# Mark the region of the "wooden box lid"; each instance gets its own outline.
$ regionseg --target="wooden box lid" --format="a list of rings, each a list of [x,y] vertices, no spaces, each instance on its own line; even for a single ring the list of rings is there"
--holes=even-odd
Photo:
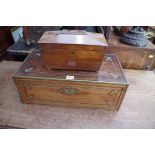
[[[15,74],[13,77],[28,78],[42,79],[61,80],[68,80],[65,78],[69,75],[70,76],[74,76],[74,81],[87,82],[107,83],[122,84],[128,85],[128,83],[123,73],[122,68],[116,55],[110,54],[105,55],[102,65],[99,71],[95,72],[83,71],[61,70],[49,70],[44,67],[42,62],[42,58],[40,54],[40,53],[33,51],[28,57],[17,72]]]
[[[103,34],[98,34],[98,37],[96,37],[96,33],[92,33],[84,31],[74,30],[66,31],[46,31],[39,40],[38,43],[39,45],[43,44],[47,44],[52,46],[53,44],[53,48],[70,48],[71,45],[72,49],[76,48],[77,50],[77,46],[81,46],[81,47],[86,49],[90,46],[95,48],[98,47],[97,50],[100,46],[101,49],[106,46],[108,46],[108,45],[105,38]],[[58,45],[60,46],[57,46]]]

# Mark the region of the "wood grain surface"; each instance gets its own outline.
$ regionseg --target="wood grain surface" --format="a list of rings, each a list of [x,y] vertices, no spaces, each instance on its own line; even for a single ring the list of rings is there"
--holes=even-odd
[[[105,54],[106,48],[108,46],[104,36],[103,34],[98,34],[98,36],[103,40],[101,41],[97,38],[96,37],[95,33],[90,33],[85,31],[81,35],[81,31],[70,31],[66,33],[65,31],[65,33],[61,31],[48,31],[43,34],[43,35],[38,42],[38,45],[41,51],[44,63],[47,68],[57,69],[61,69],[82,70],[88,70],[95,71],[99,70],[100,67]]]
[[[120,39],[120,35],[114,34],[116,33],[111,33],[111,35],[108,41],[108,45],[109,45],[107,49],[107,53],[113,54],[117,54],[118,57],[121,63],[123,68],[125,69],[129,69],[146,70],[153,70],[155,67],[155,45],[149,41],[145,47],[135,47],[127,45],[123,43],[121,43]]]
[[[73,108],[65,107],[35,105],[21,104],[17,90],[11,76],[19,67],[22,64],[18,62],[10,62],[4,61],[0,63],[0,125],[12,126],[22,128],[155,128],[155,83],[152,81],[155,81],[155,73],[151,71],[124,70],[126,77],[130,84],[130,86],[124,99],[119,111],[106,111],[102,109]]]
[[[79,81],[88,82],[109,83],[125,84],[129,84],[128,83],[124,75],[122,68],[116,55],[112,54],[109,54],[104,57],[104,61],[102,63],[100,70],[96,72],[84,71],[63,70],[53,70],[55,69],[47,70],[47,69],[43,64],[42,58],[40,54],[40,52],[35,51],[30,54],[20,67],[15,74],[16,77],[27,77],[34,78],[53,79],[57,79],[66,80],[66,76],[69,75],[74,75],[74,82],[75,80]]]

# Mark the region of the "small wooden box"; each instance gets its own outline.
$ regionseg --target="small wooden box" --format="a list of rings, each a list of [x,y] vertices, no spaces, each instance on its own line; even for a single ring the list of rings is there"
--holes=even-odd
[[[99,70],[100,67],[104,57],[106,48],[108,46],[103,34],[98,34],[102,40],[102,42],[98,39],[96,38],[94,33],[90,33],[85,31],[69,31],[65,32],[61,31],[48,31],[43,34],[43,35],[38,42],[39,47],[42,53],[43,61],[44,64],[47,68],[52,69],[61,69],[80,70],[95,71]]]
[[[128,85],[128,83],[124,75],[120,64],[116,56],[117,55],[106,55],[102,64],[101,69],[97,72],[76,71],[68,70],[49,70],[42,66],[42,58],[40,54],[41,53],[33,52],[25,61],[18,71],[12,76],[17,86],[20,96],[21,102],[29,104],[43,104],[69,106],[79,107],[98,108],[103,108],[109,110],[118,110],[120,106],[126,92]]]

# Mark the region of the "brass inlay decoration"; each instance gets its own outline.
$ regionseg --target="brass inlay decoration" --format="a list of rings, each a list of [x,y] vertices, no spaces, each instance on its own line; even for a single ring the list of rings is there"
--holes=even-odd
[[[26,97],[28,98],[26,99],[30,100],[34,97],[31,95]]]
[[[70,87],[64,87],[60,89],[60,92],[64,94],[71,95],[75,95],[79,93],[79,92],[76,88]]]
[[[109,106],[113,106],[113,101],[107,101],[107,103]]]
[[[29,93],[32,89],[32,86],[26,83],[23,84],[26,94],[26,98],[29,100],[31,100],[33,97],[33,95]]]
[[[108,94],[110,95],[117,94],[121,91],[119,90],[113,89],[115,90],[113,90]]]
[[[25,72],[30,72],[34,70],[34,68],[29,68],[25,69]]]
[[[109,101],[107,101],[107,104],[111,106],[114,106],[114,102],[116,97],[119,92],[120,94],[120,90],[112,89],[114,90],[111,90],[108,94],[110,97]]]
[[[30,91],[32,88],[33,87],[28,84],[26,82],[24,85],[25,89]]]
[[[108,60],[112,61],[112,58],[108,56],[106,57],[106,61],[110,61]]]
[[[111,73],[109,74],[115,78],[119,77],[115,74]]]

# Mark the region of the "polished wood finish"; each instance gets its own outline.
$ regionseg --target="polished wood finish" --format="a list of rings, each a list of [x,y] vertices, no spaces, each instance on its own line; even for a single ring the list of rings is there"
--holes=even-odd
[[[100,38],[103,38],[104,42],[102,42],[95,37],[94,37],[93,33],[91,33],[84,31],[67,31],[67,33],[62,31],[47,31],[43,35],[38,42],[38,44],[42,53],[44,65],[46,65],[48,69],[49,68],[56,69],[61,69],[82,70],[86,70],[95,71],[99,70],[100,67],[104,56],[107,45],[107,43],[103,35],[104,34],[100,34]]]
[[[155,45],[153,45],[149,40],[146,47],[142,47],[142,48],[130,46],[120,42],[120,35],[114,34],[116,33],[111,33],[111,35],[108,41],[108,45],[107,52],[105,53],[112,54],[117,54],[118,57],[123,68],[128,69],[146,70],[153,70],[155,67]]]
[[[118,110],[126,92],[128,85],[128,83],[122,71],[122,69],[116,56],[114,55],[106,55],[102,64],[101,69],[97,72],[80,71],[64,70],[48,70],[43,66],[42,62],[42,58],[40,53],[33,52],[27,59],[13,77],[18,89],[22,103],[35,104],[45,104],[63,106],[85,107],[94,108],[103,108],[109,110]],[[75,77],[72,80],[66,79],[69,76]]]

